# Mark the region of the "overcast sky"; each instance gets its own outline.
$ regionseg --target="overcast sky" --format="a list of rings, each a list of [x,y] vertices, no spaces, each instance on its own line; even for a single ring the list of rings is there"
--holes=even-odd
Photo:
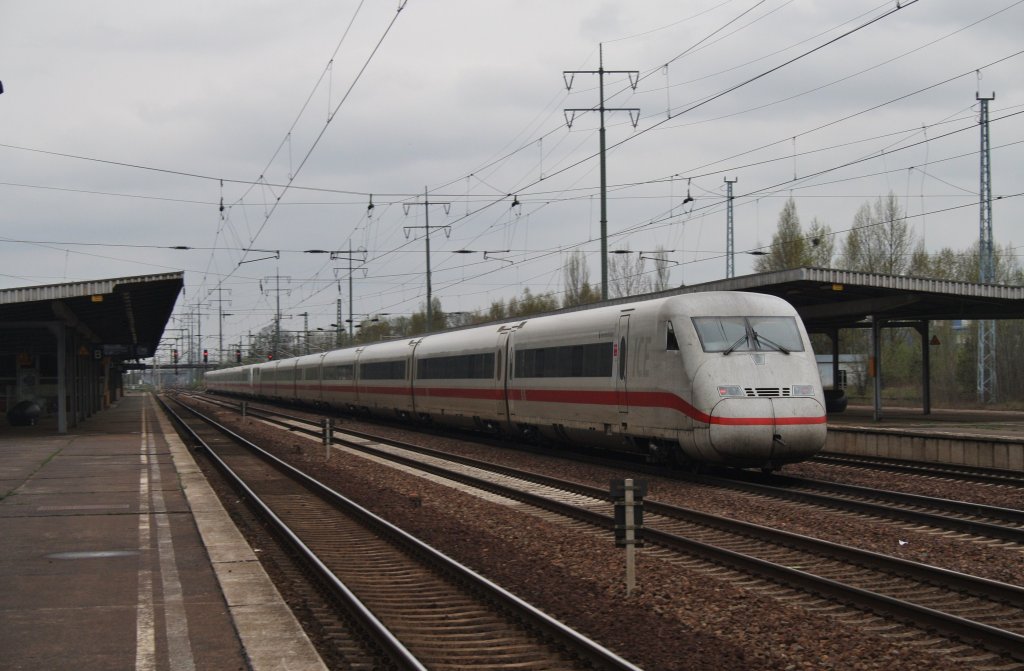
[[[562,110],[597,108],[600,44],[605,75],[609,249],[672,250],[672,283],[694,284],[726,276],[725,178],[734,180],[736,275],[749,274],[755,257],[744,253],[770,243],[784,201],[792,195],[805,230],[815,217],[834,231],[838,249],[858,207],[892,191],[928,249],[966,250],[978,240],[979,138],[977,94],[995,97],[990,108],[995,242],[1021,246],[1024,179],[1024,4],[1017,0],[847,0],[722,0],[603,2],[576,0],[406,0],[370,0],[140,3],[124,1],[8,0],[0,12],[0,288],[185,270],[186,288],[177,312],[199,303],[210,350],[215,349],[220,309],[227,344],[272,323],[278,296],[286,330],[335,324],[337,299],[348,317],[348,258],[353,258],[354,315],[411,314],[425,305],[425,216],[429,214],[433,292],[446,312],[475,310],[530,290],[561,294],[564,258],[577,249],[587,254],[591,282],[600,282],[598,113],[580,112],[569,129]],[[305,250],[364,250],[334,260]],[[579,70],[568,92],[562,76],[566,70]],[[636,90],[622,71],[638,72]]]

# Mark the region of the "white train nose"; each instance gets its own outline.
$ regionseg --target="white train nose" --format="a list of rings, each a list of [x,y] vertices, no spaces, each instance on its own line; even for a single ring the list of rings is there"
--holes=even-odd
[[[732,398],[719,401],[710,414],[709,439],[712,447],[722,461],[738,462],[759,465],[771,459],[774,428],[774,418],[771,399],[765,398]]]
[[[721,460],[741,465],[760,466],[769,462],[779,464],[804,459],[820,450],[825,441],[826,428],[824,408],[813,398],[728,398],[717,402],[710,415],[709,438],[712,447]]]

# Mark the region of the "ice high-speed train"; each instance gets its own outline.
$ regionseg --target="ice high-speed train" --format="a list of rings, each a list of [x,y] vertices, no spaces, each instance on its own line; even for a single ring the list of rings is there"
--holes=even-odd
[[[803,325],[792,305],[777,297],[743,292],[707,292],[682,295],[546,315],[208,372],[205,380],[208,391],[329,407],[421,422],[474,427],[507,434],[645,453],[651,460],[684,464],[712,463],[769,470],[810,457],[823,448],[826,432],[825,400],[814,355]]]

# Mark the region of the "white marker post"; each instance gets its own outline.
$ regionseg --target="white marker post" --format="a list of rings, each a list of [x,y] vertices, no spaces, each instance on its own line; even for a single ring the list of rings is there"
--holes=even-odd
[[[625,479],[625,497],[624,502],[626,523],[625,528],[626,560],[626,589],[627,597],[631,595],[636,586],[635,551],[634,499],[633,484],[633,479]]]
[[[629,597],[636,588],[636,547],[644,543],[637,533],[643,526],[642,500],[647,491],[647,480],[625,479],[611,482],[611,495],[615,502],[615,530],[616,544],[626,548],[626,592]]]
[[[325,448],[325,460],[329,460],[331,454],[331,450],[333,442],[333,423],[331,417],[324,417],[322,421],[323,429],[323,436],[322,441]]]

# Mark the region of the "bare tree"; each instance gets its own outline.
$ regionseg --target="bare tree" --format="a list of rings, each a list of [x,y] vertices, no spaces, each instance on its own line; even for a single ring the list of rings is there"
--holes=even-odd
[[[589,282],[589,270],[584,253],[580,251],[576,251],[570,254],[563,269],[563,280],[564,284],[563,307],[572,307],[596,301],[600,298],[599,292],[592,287]]]
[[[548,293],[540,294],[533,294],[528,287],[524,287],[520,296],[509,300],[507,309],[509,317],[520,317],[554,311],[558,309],[558,303],[552,294]]]
[[[915,246],[914,233],[904,215],[897,196],[891,192],[885,197],[878,197],[873,207],[865,202],[858,210],[854,218],[853,226],[843,244],[839,265],[849,270],[890,274],[904,274],[910,267]]]
[[[758,258],[755,262],[754,269],[758,272],[767,272],[801,267],[809,264],[808,245],[802,230],[795,201],[791,196],[786,202],[779,216],[777,231],[773,235],[771,245],[767,254]]]
[[[668,252],[665,250],[663,245],[658,245],[655,249],[651,256],[654,266],[654,276],[650,282],[650,291],[663,291],[670,288],[670,269],[672,264],[668,257]]]
[[[627,248],[612,258],[609,264],[609,291],[610,297],[625,297],[637,295],[650,291],[650,281],[646,276],[644,270],[645,261],[640,254],[634,254]]]
[[[805,249],[805,265],[822,268],[830,268],[833,260],[835,243],[834,237],[830,228],[815,217],[812,222],[807,234],[806,238],[809,243]]]

